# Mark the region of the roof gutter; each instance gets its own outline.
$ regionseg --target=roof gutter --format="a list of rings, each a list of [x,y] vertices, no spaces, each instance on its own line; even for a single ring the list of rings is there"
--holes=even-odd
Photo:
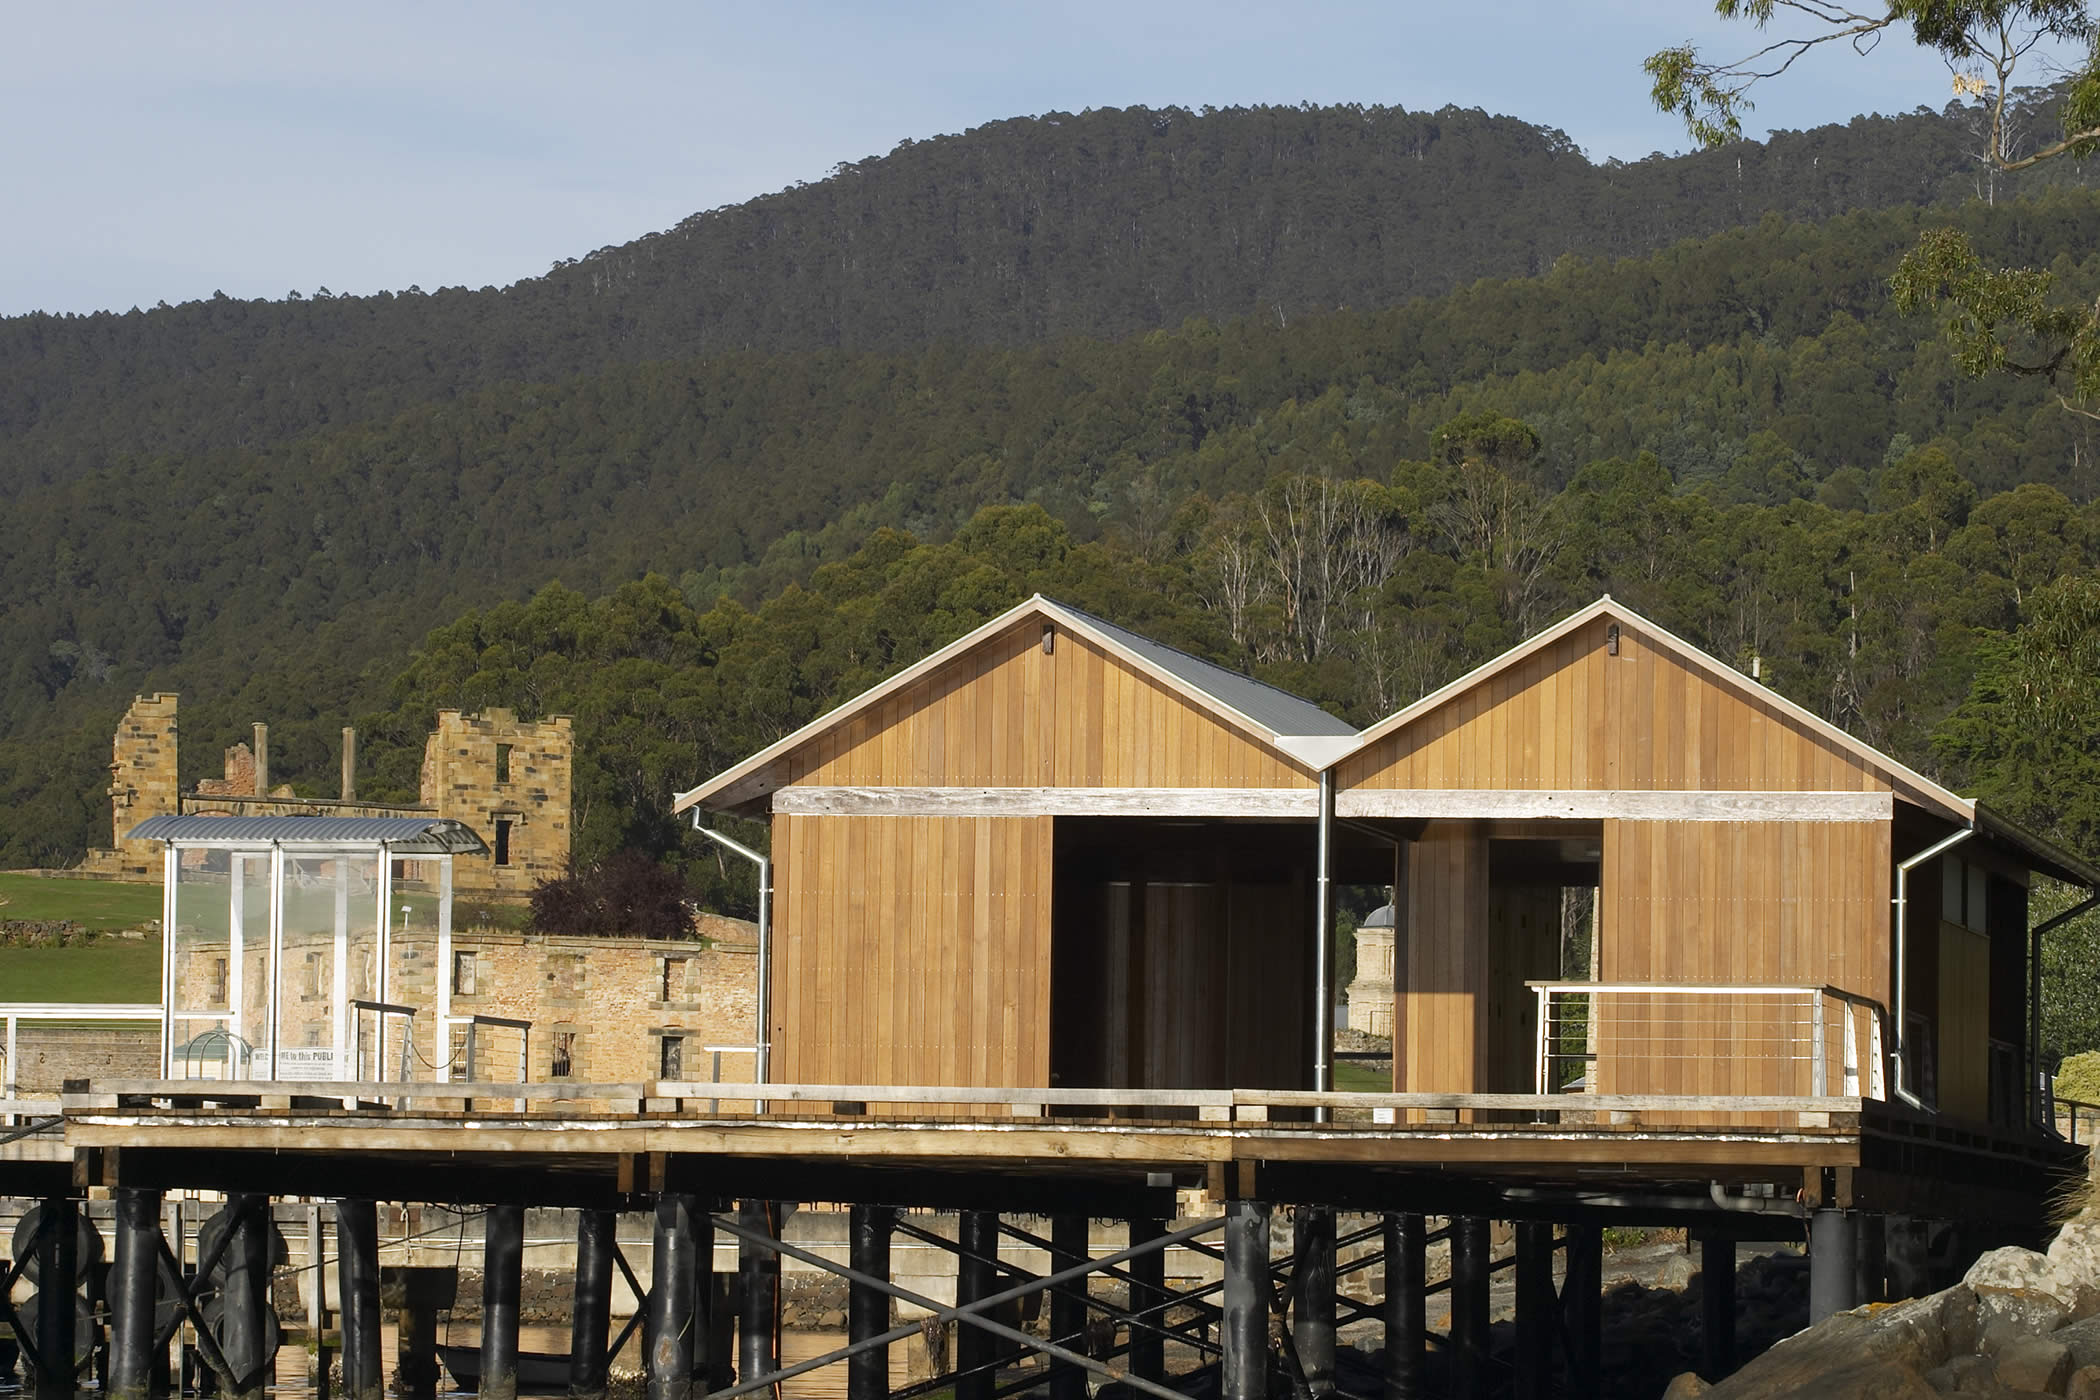
[[[1907,1000],[1907,911],[1909,874],[1915,867],[1935,858],[1975,836],[1977,829],[1973,819],[1971,824],[1898,864],[1894,899],[1894,976],[1892,1058],[1895,1062],[1891,1091],[1908,1106],[1922,1110],[1927,1107],[1909,1086],[1909,1061],[1906,1022]]]

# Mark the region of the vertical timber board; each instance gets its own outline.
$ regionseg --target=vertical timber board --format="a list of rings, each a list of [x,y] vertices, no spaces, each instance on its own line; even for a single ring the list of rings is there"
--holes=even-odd
[[[1484,1012],[1487,987],[1485,945],[1488,934],[1487,842],[1482,827],[1473,823],[1433,822],[1410,847],[1406,897],[1409,952],[1406,983],[1409,1000],[1405,1020],[1404,1091],[1472,1092],[1481,1072],[1479,1021]]]
[[[1691,665],[1623,623],[1618,657],[1607,654],[1607,620],[1600,619],[1478,683],[1345,761],[1338,770],[1339,785],[1349,788],[1494,788],[1512,790],[1713,790],[1764,791],[1889,790],[1888,776],[1781,713],[1746,676],[1738,687]]]
[[[786,855],[776,895],[778,967],[776,1052],[782,1079],[810,1082],[1044,1087],[1047,1083],[1051,821],[1039,818],[777,817],[774,838]]]

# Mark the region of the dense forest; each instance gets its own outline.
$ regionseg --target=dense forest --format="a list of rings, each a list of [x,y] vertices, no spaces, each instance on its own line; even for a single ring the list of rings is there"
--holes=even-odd
[[[501,292],[204,304],[121,317],[22,318],[0,325],[0,491],[10,522],[0,552],[0,865],[60,865],[105,837],[109,726],[136,689],[183,691],[185,780],[203,776],[252,719],[272,722],[273,774],[319,794],[331,790],[337,727],[361,726],[368,795],[407,797],[434,707],[496,705],[577,716],[579,858],[638,848],[680,865],[724,903],[745,897],[667,816],[669,796],[1037,590],[1285,685],[1366,723],[1607,590],[1868,740],[2077,843],[2100,838],[2100,801],[2045,778],[2096,746],[2021,709],[2021,619],[2081,614],[2057,580],[2100,563],[2100,423],[2064,411],[2043,383],[1964,378],[1926,320],[1893,309],[1888,274],[1925,227],[1955,226],[1992,259],[2051,268],[2067,295],[2100,293],[2099,196],[2068,166],[2046,188],[1979,190],[1960,114],[1869,121],[1681,159],[1595,167],[1554,134],[1478,114],[1321,110],[1035,118],[911,148]],[[1043,212],[1018,245],[988,231],[1032,198]]]
[[[629,363],[740,351],[914,351],[936,343],[1013,347],[1255,316],[1274,326],[1340,308],[1375,309],[1454,290],[1482,278],[1538,276],[1563,256],[1630,257],[1775,215],[1791,221],[2092,183],[2083,163],[1994,178],[1980,161],[1982,109],[1972,103],[1630,163],[1592,163],[1560,132],[1464,109],[1419,113],[1385,107],[1105,110],[1008,120],[839,167],[829,179],[688,219],[675,228],[585,256],[511,287],[352,297],[313,288],[278,301],[211,300],[121,314],[0,319],[0,500],[139,455],[251,448],[393,416],[503,382],[555,382]]]

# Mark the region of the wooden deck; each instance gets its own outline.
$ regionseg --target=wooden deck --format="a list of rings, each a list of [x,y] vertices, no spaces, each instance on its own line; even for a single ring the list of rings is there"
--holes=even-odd
[[[1822,1203],[2031,1222],[2059,1176],[2081,1169],[2083,1150],[2042,1136],[1964,1128],[1859,1098],[1313,1093],[1294,1091],[1029,1091],[853,1085],[217,1083],[103,1080],[62,1098],[63,1137],[39,1139],[45,1175],[60,1157],[78,1186],[140,1185],[412,1200],[527,1200],[548,1204],[613,1202],[668,1188],[795,1199],[940,1204],[991,1197],[1016,1203],[1121,1202],[1199,1189],[1211,1196],[1377,1204],[1439,1213],[1457,1202],[1516,1217],[1527,1200],[1564,1208],[1614,1199],[1641,1217],[1759,1211],[1771,1215]],[[0,1157],[0,1194],[23,1194],[15,1163]]]

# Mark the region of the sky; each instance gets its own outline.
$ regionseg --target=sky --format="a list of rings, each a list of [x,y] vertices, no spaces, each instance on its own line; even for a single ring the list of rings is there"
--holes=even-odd
[[[1472,106],[1562,129],[1595,160],[1685,148],[1682,126],[1650,106],[1639,66],[1644,55],[1686,39],[1734,57],[1756,34],[1713,18],[1710,0],[1384,0],[1200,0],[925,3],[439,3],[117,5],[71,0],[66,5],[10,6],[0,105],[8,209],[0,221],[0,314],[118,310],[196,299],[510,284],[569,258],[671,226],[689,214],[824,177],[835,165],[1005,117],[1111,106],[1353,102],[1421,109]],[[1820,53],[1763,91],[1746,127],[1754,134],[1946,102],[1950,79],[1937,59],[1893,41],[1871,55]]]

